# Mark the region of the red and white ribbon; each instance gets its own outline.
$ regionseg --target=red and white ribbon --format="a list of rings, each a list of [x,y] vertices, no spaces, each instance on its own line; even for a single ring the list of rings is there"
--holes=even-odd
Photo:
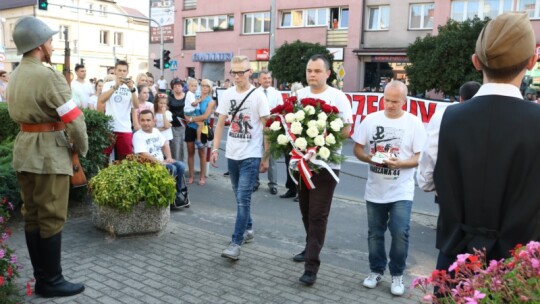
[[[62,121],[62,122],[67,123],[66,124],[71,122],[81,115],[82,115],[82,111],[81,111],[73,100],[70,100],[64,104],[56,109],[56,110]]]

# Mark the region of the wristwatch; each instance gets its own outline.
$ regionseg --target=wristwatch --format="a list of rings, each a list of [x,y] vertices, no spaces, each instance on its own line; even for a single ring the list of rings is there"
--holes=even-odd
[[[133,93],[137,92],[136,91],[136,88],[132,88],[130,91]]]

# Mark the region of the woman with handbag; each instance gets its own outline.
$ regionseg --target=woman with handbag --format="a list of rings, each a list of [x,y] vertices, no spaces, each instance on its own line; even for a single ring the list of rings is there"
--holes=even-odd
[[[199,106],[202,115],[196,116],[185,116],[187,122],[196,125],[196,122],[205,122],[206,128],[210,129],[209,121],[212,113],[214,112],[216,104],[212,97],[212,81],[204,78],[201,82],[201,94]],[[187,127],[185,135],[185,142],[187,143],[189,176],[188,180],[188,184],[192,184],[194,180],[194,163],[195,149],[196,129]],[[206,182],[206,155],[207,149],[206,147],[202,149],[198,149],[198,153],[200,160],[200,174],[199,185],[204,186]],[[205,133],[203,128],[203,133],[201,136],[201,142],[205,145],[208,140],[208,136],[209,130]]]

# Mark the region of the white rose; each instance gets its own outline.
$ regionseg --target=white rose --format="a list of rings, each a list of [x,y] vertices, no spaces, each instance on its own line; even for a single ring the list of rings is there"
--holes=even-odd
[[[331,129],[336,132],[338,132],[342,129],[343,125],[340,121],[335,120],[330,123],[330,125]]]
[[[318,114],[318,120],[326,121],[327,119],[327,114],[323,112],[322,112]]]
[[[327,160],[330,156],[330,151],[329,149],[325,147],[321,147],[319,150],[318,154],[322,159]]]
[[[326,136],[326,140],[325,138],[327,144],[332,145],[336,143],[336,140],[333,134],[330,134]]]
[[[277,131],[281,129],[281,123],[279,121],[275,121],[270,125],[270,129],[274,131]]]
[[[298,121],[303,121],[305,117],[305,112],[302,110],[297,111],[294,115],[295,115],[295,119]]]
[[[310,120],[307,124],[308,128],[317,127],[317,121],[313,120]]]
[[[318,128],[322,130],[326,128],[326,121],[324,120],[318,120],[317,123]]]
[[[314,107],[310,105],[309,105],[304,108],[304,109],[308,115],[311,115],[315,114],[315,110],[316,111]]]
[[[295,115],[293,113],[289,113],[285,115],[285,119],[287,123],[293,123],[291,122],[295,121]]]
[[[343,120],[340,118],[338,117],[334,119],[333,122],[335,122],[341,126],[342,128],[344,125]]]
[[[298,138],[297,138],[295,142],[295,146],[301,150],[305,150],[307,146],[307,140],[304,138],[300,137]]]
[[[289,141],[286,135],[281,134],[277,137],[277,141],[279,145],[286,145],[290,142]]]
[[[295,134],[301,134],[303,130],[302,125],[300,122],[293,122],[290,128],[292,133]]]
[[[321,147],[325,145],[325,140],[323,135],[319,135],[315,137],[314,141],[315,145],[320,146],[321,146]]]
[[[311,127],[307,129],[306,134],[310,137],[312,138],[316,137],[319,133],[317,127]]]

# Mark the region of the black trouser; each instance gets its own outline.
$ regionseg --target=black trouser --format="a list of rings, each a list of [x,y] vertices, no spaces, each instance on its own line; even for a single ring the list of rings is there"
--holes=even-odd
[[[305,271],[309,271],[317,273],[320,265],[320,260],[319,256],[325,241],[326,228],[332,200],[334,192],[337,182],[326,169],[320,169],[319,173],[313,173],[312,180],[316,188],[309,190],[303,180],[299,189],[299,204],[303,222],[307,236],[307,241],[305,255]],[[334,170],[335,174],[339,177],[339,170]]]
[[[285,184],[286,188],[295,193],[297,193],[297,185],[296,185],[291,177],[289,170],[289,165],[291,156],[289,154],[285,154],[286,173],[287,175],[286,183]]]

